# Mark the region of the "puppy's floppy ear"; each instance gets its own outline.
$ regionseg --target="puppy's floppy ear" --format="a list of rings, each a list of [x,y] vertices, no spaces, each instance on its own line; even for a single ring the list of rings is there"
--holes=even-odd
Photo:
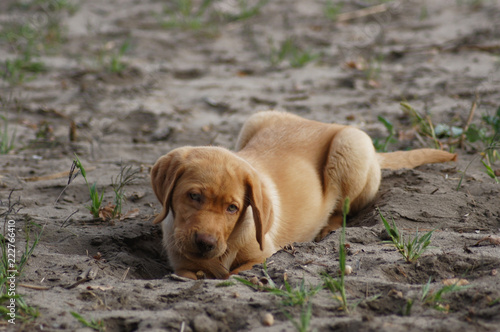
[[[264,241],[264,237],[271,227],[274,214],[273,211],[272,203],[261,181],[256,174],[249,174],[249,175],[246,181],[246,186],[247,196],[251,206],[256,230],[256,238],[259,244],[261,250],[263,250]]]
[[[160,214],[154,219],[153,223],[157,224],[164,220],[168,214],[170,207],[170,203],[174,187],[176,182],[182,174],[184,170],[182,162],[185,158],[179,149],[176,149],[158,159],[153,167],[151,171],[151,183],[157,198],[162,204],[163,208]]]

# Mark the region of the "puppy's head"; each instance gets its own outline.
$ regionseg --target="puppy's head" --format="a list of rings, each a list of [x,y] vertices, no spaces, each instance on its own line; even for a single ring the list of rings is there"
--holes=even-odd
[[[169,234],[173,241],[169,246],[173,246],[177,251],[190,258],[201,259],[208,259],[220,256],[227,250],[227,241],[243,219],[249,205],[252,210],[256,233],[256,238],[262,250],[264,234],[269,230],[273,216],[272,205],[262,184],[256,172],[247,162],[225,149],[213,147],[183,147],[175,150],[161,157],[154,166],[151,173],[152,186],[157,197],[163,206],[161,213],[155,218],[154,223],[160,223],[171,212],[173,217],[173,234]]]

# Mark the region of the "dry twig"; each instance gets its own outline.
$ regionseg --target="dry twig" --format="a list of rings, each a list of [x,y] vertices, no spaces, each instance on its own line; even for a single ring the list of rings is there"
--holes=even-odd
[[[468,118],[463,128],[463,131],[460,137],[459,142],[460,147],[463,148],[464,146],[464,142],[466,137],[466,133],[472,121],[475,111],[477,107],[477,103],[479,98],[478,93],[476,92],[474,101],[473,101],[469,114]]]
[[[380,4],[378,5],[377,5],[361,9],[345,13],[339,14],[336,19],[337,22],[345,22],[351,20],[368,16],[384,12],[388,10],[390,5],[386,4]]]
[[[475,246],[477,246],[482,242],[486,241],[490,243],[491,244],[496,245],[500,245],[500,237],[496,236],[489,235],[489,236],[483,238],[476,243]]]

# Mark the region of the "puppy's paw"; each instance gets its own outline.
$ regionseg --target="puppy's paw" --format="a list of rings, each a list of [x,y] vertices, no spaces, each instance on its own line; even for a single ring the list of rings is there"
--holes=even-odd
[[[335,230],[330,227],[326,226],[328,227],[323,228],[318,234],[315,238],[314,240],[315,242],[319,242],[324,239],[324,238],[330,234],[335,232]]]
[[[190,279],[196,280],[200,279],[196,276],[199,274],[188,270],[176,270],[175,273],[177,276]]]

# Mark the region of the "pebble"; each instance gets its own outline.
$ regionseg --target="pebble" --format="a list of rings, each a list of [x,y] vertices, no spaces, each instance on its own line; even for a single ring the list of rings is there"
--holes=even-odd
[[[274,318],[272,314],[271,313],[267,313],[263,316],[262,323],[265,326],[272,326],[274,323]]]
[[[206,315],[204,314],[199,314],[194,318],[193,323],[193,328],[195,332],[215,332],[218,330],[217,323]]]
[[[391,289],[388,294],[388,295],[393,297],[396,298],[403,299],[404,297],[403,293],[400,291],[395,289]]]
[[[249,280],[252,284],[257,285],[258,285],[260,281],[258,277],[254,276],[255,277],[250,278],[250,280]]]

